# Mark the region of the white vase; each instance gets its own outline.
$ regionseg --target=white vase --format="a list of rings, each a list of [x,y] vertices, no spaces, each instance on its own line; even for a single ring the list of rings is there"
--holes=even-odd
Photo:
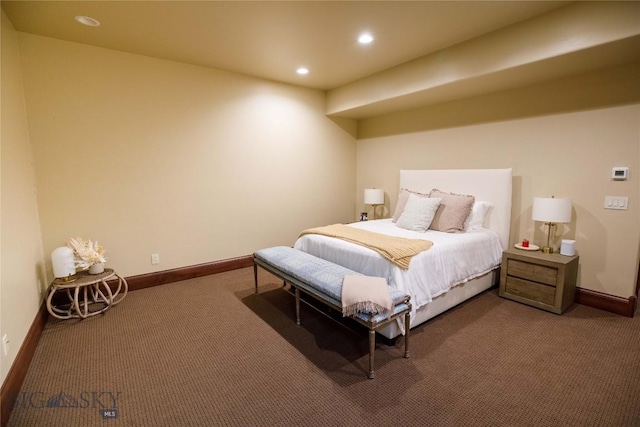
[[[89,270],[89,274],[91,274],[95,275],[96,274],[100,274],[104,272],[104,264],[102,263],[97,263],[90,266],[88,272]]]

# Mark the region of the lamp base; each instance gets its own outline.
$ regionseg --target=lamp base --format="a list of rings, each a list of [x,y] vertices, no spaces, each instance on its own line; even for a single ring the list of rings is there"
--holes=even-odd
[[[378,206],[380,206],[380,204],[372,204],[373,210],[373,219],[376,220],[377,218],[376,211]]]
[[[556,224],[551,222],[545,224],[548,226],[547,242],[546,245],[541,248],[542,252],[546,254],[549,254],[553,253],[553,247],[550,246],[551,239],[552,229],[554,229],[554,237],[555,235],[555,230]]]

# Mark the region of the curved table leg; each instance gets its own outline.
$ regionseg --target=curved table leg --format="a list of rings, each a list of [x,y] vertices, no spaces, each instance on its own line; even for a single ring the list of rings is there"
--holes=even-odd
[[[95,287],[94,291],[97,297],[96,300],[98,301],[102,300],[107,306],[113,305],[113,295],[110,288],[106,282],[106,281],[102,280],[102,281],[95,283],[94,286]],[[106,291],[107,295],[104,294],[100,289],[101,283]]]
[[[78,318],[79,316],[82,320],[83,319],[87,316],[83,316],[79,303],[79,297],[78,299],[79,293],[79,286],[76,286],[74,289],[73,299],[72,308],[76,311],[77,315]]]
[[[117,290],[113,293],[112,297],[112,301],[111,305],[115,305],[117,304],[124,299],[128,291],[128,284],[125,278],[117,275],[116,276],[118,279],[118,286]],[[116,297],[119,296],[118,300]],[[120,295],[121,290],[122,294]]]
[[[58,290],[58,287],[54,284],[51,288],[48,295],[46,302],[47,310],[53,317],[64,320],[74,317],[71,313],[72,309],[71,308],[64,310],[58,308],[52,304],[52,299],[54,295]],[[66,291],[67,296],[70,296],[68,289]]]

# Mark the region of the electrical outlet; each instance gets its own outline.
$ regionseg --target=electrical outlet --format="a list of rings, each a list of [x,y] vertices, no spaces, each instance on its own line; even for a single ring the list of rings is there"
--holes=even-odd
[[[159,254],[155,253],[156,254],[151,254],[151,264],[155,265],[160,263],[160,258]]]
[[[3,352],[3,356],[7,356],[9,351],[9,341],[7,335],[5,334],[2,338],[2,344]]]

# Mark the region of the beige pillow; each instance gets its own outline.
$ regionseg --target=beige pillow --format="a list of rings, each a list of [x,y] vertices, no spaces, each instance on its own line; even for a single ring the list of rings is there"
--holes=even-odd
[[[420,193],[405,189],[400,189],[400,193],[397,201],[395,211],[393,217],[392,222],[397,222],[404,210],[410,194],[413,194],[417,196],[425,198],[429,197],[429,195]]]
[[[459,233],[464,231],[464,225],[467,218],[470,214],[475,200],[474,196],[468,195],[462,195],[443,192],[434,188],[430,194],[430,198],[441,198],[441,203],[429,228],[433,230],[452,233]]]

